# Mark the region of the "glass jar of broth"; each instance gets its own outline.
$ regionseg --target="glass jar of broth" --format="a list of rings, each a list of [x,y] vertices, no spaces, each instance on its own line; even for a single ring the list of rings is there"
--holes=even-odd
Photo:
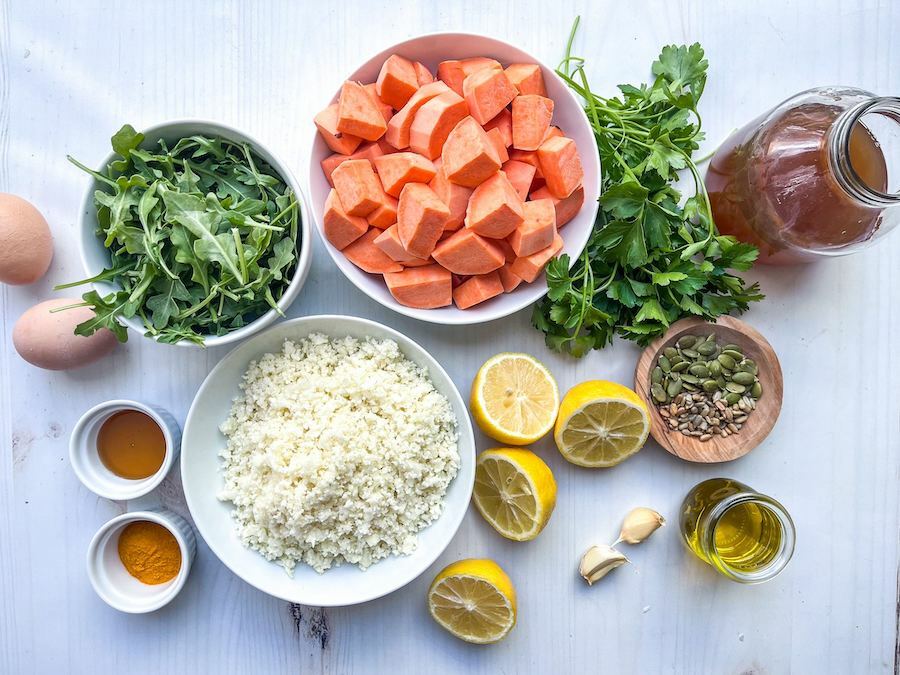
[[[680,530],[686,546],[702,560],[730,579],[743,583],[761,583],[774,577],[787,565],[794,551],[795,529],[789,514],[779,502],[755,491],[747,485],[732,479],[714,478],[702,482],[694,487],[683,500],[680,517]]]
[[[900,222],[900,97],[880,97],[859,89],[826,87],[812,89],[793,96],[732,134],[714,154],[705,178],[713,213],[719,231],[760,247],[760,263],[789,264],[854,252],[877,240]]]

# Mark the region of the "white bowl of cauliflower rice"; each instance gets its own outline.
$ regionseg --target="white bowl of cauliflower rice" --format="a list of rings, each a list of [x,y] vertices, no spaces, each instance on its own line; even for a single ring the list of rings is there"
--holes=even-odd
[[[343,606],[369,601],[398,589],[426,570],[449,544],[465,514],[473,488],[475,450],[473,433],[465,403],[449,376],[423,348],[405,336],[379,323],[348,316],[313,316],[286,321],[240,344],[213,369],[196,394],[184,427],[181,457],[182,478],[188,506],[198,531],[219,559],[246,582],[274,596],[306,605]]]

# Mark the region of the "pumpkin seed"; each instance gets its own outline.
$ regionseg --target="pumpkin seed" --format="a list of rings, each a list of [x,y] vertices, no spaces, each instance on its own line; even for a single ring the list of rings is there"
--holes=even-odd
[[[726,380],[724,376],[720,374],[721,375],[717,376],[716,380],[720,388],[725,389],[726,385]]]
[[[702,387],[704,391],[710,393],[717,392],[719,388],[718,383],[714,380],[707,380],[702,383]]]
[[[757,375],[758,373],[758,368],[756,364],[753,360],[749,359],[744,359],[739,365],[740,370],[747,372]]]
[[[717,357],[717,361],[720,363],[722,367],[732,371],[735,368],[736,364],[735,360],[731,356],[724,352]]]
[[[722,348],[723,350],[724,351],[729,350],[734,351],[741,352],[742,350],[740,346],[733,344],[727,344]]]
[[[709,371],[706,365],[702,363],[695,363],[694,365],[690,366],[689,371],[692,375],[703,378],[709,377]]]
[[[715,343],[706,342],[696,347],[696,351],[700,354],[704,356],[711,356],[717,351],[717,347]]]
[[[683,382],[692,384],[696,385],[701,383],[701,379],[690,374],[686,373],[681,373],[681,379]]]
[[[670,372],[671,368],[671,364],[668,358],[664,356],[660,356],[658,360],[658,365],[662,371],[666,373]]]
[[[710,360],[706,365],[710,375],[716,377],[721,374],[722,370],[721,364],[716,360]]]
[[[678,353],[676,349],[672,347],[668,347],[663,350],[663,354],[670,360],[678,355]]]
[[[741,351],[737,350],[726,349],[722,351],[722,353],[732,358],[736,362],[740,362],[745,357]]]
[[[738,394],[740,394],[746,391],[746,387],[743,385],[736,382],[728,382],[725,387],[727,391]]]
[[[680,373],[687,370],[690,364],[686,361],[682,360],[672,366],[671,371]]]
[[[734,373],[732,377],[732,381],[742,385],[752,385],[755,381],[755,376],[751,373],[743,371],[739,371]]]
[[[685,382],[683,384],[683,388],[688,391],[694,392],[699,391],[699,387],[697,385]]]
[[[660,367],[656,366],[653,370],[651,374],[651,384],[661,384],[663,377],[663,372]]]
[[[668,396],[673,397],[680,393],[683,387],[682,383],[679,378],[679,380],[674,380],[669,383],[667,387],[666,392]]]
[[[683,362],[685,359],[682,358],[681,355],[676,352],[676,356],[670,357],[670,362],[673,366],[678,363]]]
[[[654,383],[651,387],[651,394],[656,401],[660,403],[664,403],[667,401],[667,397],[666,392],[660,384]]]
[[[762,387],[760,382],[756,381],[753,385],[750,391],[751,396],[755,399],[761,398],[762,394]]]
[[[729,405],[734,405],[738,403],[741,399],[740,394],[736,393],[729,393],[724,397],[725,402]]]
[[[683,350],[691,347],[695,345],[697,341],[697,337],[693,335],[684,335],[678,339],[676,343],[677,347]]]

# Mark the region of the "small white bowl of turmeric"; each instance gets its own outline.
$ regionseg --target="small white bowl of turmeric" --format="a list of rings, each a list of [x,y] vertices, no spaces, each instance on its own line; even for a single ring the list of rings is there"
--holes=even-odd
[[[169,603],[181,591],[188,577],[196,549],[196,538],[190,525],[181,516],[166,510],[150,510],[126,513],[111,519],[98,530],[89,546],[87,556],[87,573],[94,590],[108,605],[120,611],[130,613],[145,613],[154,611]]]

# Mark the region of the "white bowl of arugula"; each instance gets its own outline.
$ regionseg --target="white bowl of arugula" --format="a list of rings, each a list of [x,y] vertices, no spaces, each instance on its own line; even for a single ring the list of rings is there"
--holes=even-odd
[[[139,133],[127,124],[111,138],[114,151],[96,172],[70,157],[71,162],[94,177],[83,201],[80,244],[82,260],[88,278],[56,287],[62,289],[89,283],[93,288],[83,295],[84,303],[95,311],[95,318],[78,326],[75,333],[86,335],[107,327],[124,343],[128,327],[162,343],[204,347],[236,342],[273,323],[297,297],[309,270],[312,243],[305,197],[288,167],[253,137],[224,124],[197,120],[181,120],[155,125]]]

